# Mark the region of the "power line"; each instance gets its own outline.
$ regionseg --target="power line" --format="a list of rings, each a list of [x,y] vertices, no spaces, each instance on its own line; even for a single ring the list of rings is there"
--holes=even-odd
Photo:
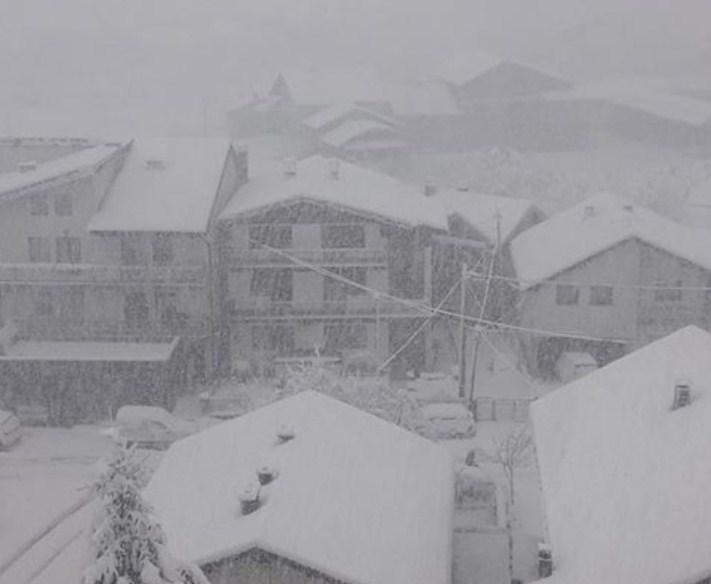
[[[629,284],[622,283],[581,281],[570,281],[555,279],[538,280],[518,278],[510,276],[498,275],[492,275],[494,279],[512,283],[528,285],[527,287],[566,285],[583,287],[590,286],[596,286],[629,289],[675,291],[711,291],[711,286],[691,286],[657,285]],[[469,275],[476,279],[483,280],[487,278],[487,275],[480,272],[470,272]]]
[[[513,331],[523,332],[541,336],[565,338],[590,341],[627,343],[629,339],[620,339],[596,337],[579,333],[555,331],[526,327],[474,317],[424,304],[419,302],[399,297],[389,293],[369,287],[346,277],[300,259],[281,249],[274,248],[256,240],[250,240],[268,250],[289,260],[293,263],[366,292],[376,297],[383,297],[428,315],[435,314],[458,319],[462,318],[468,323]]]

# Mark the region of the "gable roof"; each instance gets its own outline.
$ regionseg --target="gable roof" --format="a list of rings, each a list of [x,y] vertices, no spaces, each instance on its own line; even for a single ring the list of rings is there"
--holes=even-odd
[[[395,129],[390,125],[372,120],[362,119],[343,122],[320,137],[323,142],[336,148],[345,147],[352,142],[358,140],[367,142],[371,138],[376,142],[384,138],[403,147],[404,145]]]
[[[278,165],[249,179],[248,183],[237,191],[220,215],[224,220],[246,213],[259,211],[276,204],[295,202],[302,200],[311,200],[381,217],[387,220],[413,227],[421,225],[447,230],[447,217],[442,205],[434,198],[425,197],[420,189],[389,176],[357,165],[339,161],[339,176],[336,180],[330,176],[329,166],[332,161],[317,154],[298,162],[295,177],[285,177],[283,171]]]
[[[525,218],[530,214],[541,215],[541,211],[535,206],[533,202],[526,199],[499,196],[447,189],[437,193],[435,196],[442,201],[449,216],[458,215],[479,232],[491,244],[495,244],[497,240],[497,229],[500,229],[501,244],[506,244],[512,236],[515,236]],[[497,213],[501,217],[497,228]]]
[[[711,574],[711,561],[708,551],[711,541],[711,458],[708,453],[711,412],[711,334],[694,327],[688,327],[651,344],[534,402],[531,412],[555,569],[553,577],[540,582],[552,584],[571,582],[584,584],[644,582],[648,584],[673,584],[698,581]],[[682,378],[691,382],[692,400],[689,406],[671,411],[675,382]]]
[[[255,547],[278,555],[334,578],[353,584],[449,584],[453,503],[453,469],[449,453],[443,447],[323,394],[308,391],[272,404],[192,436],[173,445],[160,464],[145,492],[167,533],[169,545],[178,557],[201,564],[231,557]],[[250,515],[241,516],[237,496],[256,477],[255,470],[266,464],[276,467],[279,476],[264,489],[262,506]],[[294,428],[295,438],[278,445],[275,434],[283,423]]]
[[[137,139],[132,145],[123,169],[116,179],[99,210],[89,222],[89,231],[145,231],[203,233],[207,230],[228,154],[231,147],[227,140],[216,139],[173,138],[169,139]]]
[[[85,173],[90,173],[116,153],[121,148],[121,144],[101,144],[82,149],[78,151],[38,164],[33,170],[0,173],[0,198],[21,194],[58,181],[64,181],[78,177]]]
[[[711,232],[684,226],[624,198],[604,193],[590,198],[521,233],[511,243],[511,253],[514,266],[521,289],[528,289],[618,244],[631,239],[637,239],[711,271]]]
[[[473,51],[466,54],[459,55],[448,60],[440,66],[438,73],[441,78],[452,85],[461,86],[487,72],[503,62],[502,58],[492,54],[482,51]]]
[[[355,113],[360,115],[364,119],[368,119],[381,122],[392,127],[397,125],[397,121],[390,117],[366,108],[350,103],[341,103],[321,110],[303,120],[302,123],[308,127],[315,130],[321,130],[347,116]]]

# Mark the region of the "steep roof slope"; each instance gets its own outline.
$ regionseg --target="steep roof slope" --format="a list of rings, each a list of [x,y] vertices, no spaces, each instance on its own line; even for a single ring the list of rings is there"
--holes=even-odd
[[[272,205],[301,200],[313,200],[382,217],[389,220],[411,226],[424,225],[443,230],[447,230],[447,217],[442,205],[433,198],[425,197],[419,189],[389,176],[357,165],[339,161],[338,178],[331,178],[330,167],[331,161],[318,155],[299,161],[294,177],[286,177],[278,165],[253,177],[234,195],[221,214],[221,218],[229,218],[240,214],[264,209]]]
[[[73,153],[39,164],[31,170],[0,173],[0,197],[9,196],[30,190],[55,181],[68,179],[80,175],[85,172],[89,172],[104,162],[117,152],[121,146],[117,144],[102,144],[82,149]]]
[[[156,471],[146,492],[164,526],[171,547],[177,556],[200,564],[235,555],[255,547],[274,553],[337,579],[356,584],[449,584],[453,503],[453,470],[449,453],[438,445],[337,400],[315,392],[304,392],[196,434],[173,445]],[[241,515],[237,495],[250,482],[255,481],[257,469],[266,463],[276,468],[279,476],[263,490],[261,508],[248,515]],[[276,432],[283,423],[294,428],[295,438],[279,445]]]
[[[711,232],[684,226],[628,200],[614,195],[603,193],[590,198],[558,214],[518,235],[511,243],[511,254],[521,289],[527,289],[573,266],[626,240],[638,239],[711,271]]]
[[[89,223],[90,231],[151,231],[192,232],[201,233],[206,232],[230,146],[228,140],[214,139],[172,139],[137,139],[132,145],[123,169],[117,177],[101,207]]]
[[[672,584],[697,581],[711,574],[711,559],[708,552],[711,541],[711,459],[709,455],[711,414],[711,334],[689,326],[647,346],[540,399],[532,405],[532,419],[556,572],[545,583],[614,584],[641,582],[648,584]],[[689,406],[671,411],[675,384],[681,378],[691,384],[692,400]]]

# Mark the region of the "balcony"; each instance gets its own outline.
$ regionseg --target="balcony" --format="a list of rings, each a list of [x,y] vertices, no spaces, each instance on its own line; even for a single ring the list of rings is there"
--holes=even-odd
[[[387,255],[385,249],[365,248],[340,248],[338,249],[285,249],[284,253],[306,263],[324,266],[360,266],[385,267],[387,263]],[[232,259],[232,269],[262,267],[295,266],[295,264],[289,257],[267,249],[243,249],[234,251]]]
[[[209,332],[208,321],[202,318],[189,318],[172,323],[154,322],[149,322],[138,324],[129,324],[122,322],[95,319],[82,321],[62,321],[54,317],[46,317],[34,315],[30,317],[10,319],[16,326],[21,337],[48,340],[85,340],[108,341],[156,341],[169,339],[178,336],[193,338],[207,336]]]
[[[143,282],[152,283],[204,285],[206,281],[207,271],[205,266],[132,266],[89,264],[18,263],[7,264],[0,264],[0,283],[30,284],[36,282],[77,283],[93,284]]]
[[[427,311],[413,306],[427,303],[422,299],[405,299],[401,302],[394,300],[382,298],[376,300],[372,298],[351,298],[343,301],[270,301],[262,299],[250,299],[240,301],[232,311],[233,318],[237,320],[250,320],[296,318],[301,319],[348,318],[373,318],[377,316],[383,318],[409,318],[428,315]]]

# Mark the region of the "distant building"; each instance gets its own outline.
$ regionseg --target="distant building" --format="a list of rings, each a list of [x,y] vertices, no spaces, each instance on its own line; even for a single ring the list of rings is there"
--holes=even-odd
[[[451,584],[454,495],[454,471],[449,453],[441,446],[327,396],[308,391],[270,405],[177,442],[163,458],[145,492],[163,526],[176,556],[199,564],[211,582],[275,583]]]
[[[602,193],[560,213],[518,235],[511,243],[511,255],[520,295],[519,306],[520,326],[538,330],[527,337],[528,360],[531,368],[549,376],[556,359],[564,349],[589,351],[603,364],[620,355],[664,336],[685,325],[694,324],[707,329],[711,327],[711,257],[708,232],[683,226],[623,198]]]
[[[579,584],[644,582],[648,584],[706,584],[711,576],[711,562],[707,552],[711,539],[711,498],[708,487],[711,465],[708,453],[708,427],[711,420],[711,361],[711,334],[694,327],[687,327],[647,346],[540,399],[533,403],[531,411],[552,555],[553,575],[540,581],[551,584],[575,582]]]

